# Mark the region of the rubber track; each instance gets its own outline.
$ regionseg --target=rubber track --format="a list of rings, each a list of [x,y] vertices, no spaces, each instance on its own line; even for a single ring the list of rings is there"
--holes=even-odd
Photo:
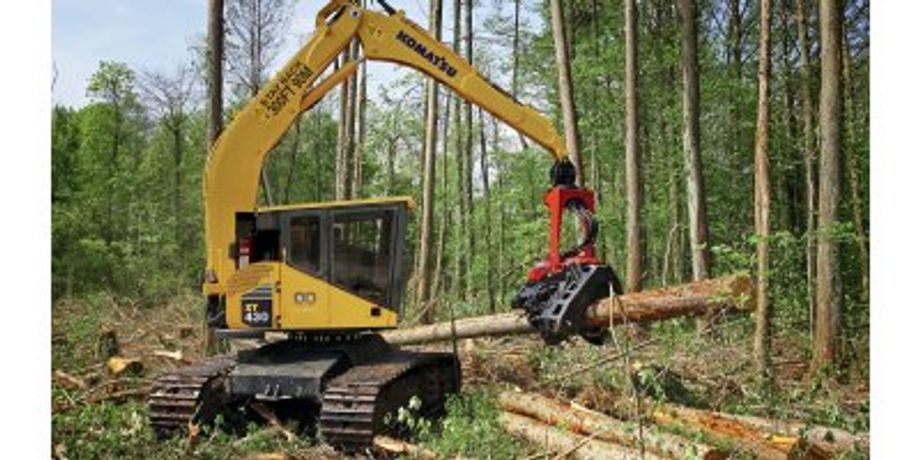
[[[156,379],[147,398],[148,420],[155,433],[161,438],[182,432],[201,419],[212,417],[221,409],[226,397],[226,393],[223,387],[225,377],[236,364],[235,356],[222,355],[209,358],[193,365],[175,370]]]
[[[395,419],[398,408],[408,406],[409,401],[414,394],[422,399],[422,414],[427,415],[441,410],[448,394],[459,391],[459,367],[455,356],[449,353],[427,353],[394,351],[384,356],[382,361],[354,367],[330,381],[323,394],[322,406],[318,422],[319,434],[324,441],[338,449],[348,452],[358,451],[371,447],[375,436],[388,430],[393,425],[387,423],[387,413]]]

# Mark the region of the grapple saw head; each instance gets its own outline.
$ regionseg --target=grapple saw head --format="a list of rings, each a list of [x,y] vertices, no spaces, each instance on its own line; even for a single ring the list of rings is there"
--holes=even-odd
[[[603,341],[606,332],[603,328],[589,327],[586,320],[586,312],[591,305],[614,294],[622,293],[620,282],[612,268],[595,257],[594,243],[597,233],[598,225],[594,217],[595,203],[593,191],[567,184],[557,185],[547,192],[544,201],[550,212],[549,257],[535,265],[528,274],[528,281],[517,293],[513,301],[513,306],[524,310],[531,325],[538,331],[546,343],[555,345],[575,335],[580,335],[591,343],[598,344]],[[583,237],[578,245],[560,254],[559,247],[563,213],[567,211],[576,214]]]

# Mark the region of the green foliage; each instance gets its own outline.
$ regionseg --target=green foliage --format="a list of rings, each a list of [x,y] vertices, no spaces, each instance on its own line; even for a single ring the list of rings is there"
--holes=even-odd
[[[458,456],[489,459],[518,458],[523,452],[523,447],[519,441],[505,433],[498,423],[499,410],[495,404],[494,394],[484,389],[471,390],[451,397],[447,404],[447,413],[440,423],[440,431],[419,435],[419,440],[424,446],[433,450],[441,457],[445,458]]]

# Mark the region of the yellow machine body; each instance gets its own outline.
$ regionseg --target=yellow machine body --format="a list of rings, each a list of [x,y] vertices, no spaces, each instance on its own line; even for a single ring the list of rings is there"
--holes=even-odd
[[[208,297],[208,312],[212,326],[234,330],[363,330],[395,327],[401,294],[391,293],[388,302],[375,301],[335,282],[328,272],[319,274],[293,267],[285,250],[284,223],[289,215],[316,210],[371,210],[395,206],[402,212],[412,209],[411,199],[398,198],[258,208],[259,176],[266,155],[279,141],[297,117],[357,70],[356,62],[350,62],[321,81],[317,80],[354,39],[361,44],[364,58],[412,67],[439,81],[465,99],[480,106],[550,151],[560,161],[567,159],[564,144],[551,122],[532,108],[518,102],[483,77],[475,68],[399,12],[387,14],[367,10],[347,0],[332,0],[318,14],[315,33],[298,52],[233,119],[212,148],[207,161],[204,182],[207,267],[203,293]],[[281,220],[278,233],[280,252],[266,259],[247,264],[242,255],[241,222],[259,222],[268,215]],[[400,256],[389,256],[392,290],[399,290]],[[323,259],[334,268],[342,265],[326,253]],[[393,253],[401,252],[403,241],[394,241]]]

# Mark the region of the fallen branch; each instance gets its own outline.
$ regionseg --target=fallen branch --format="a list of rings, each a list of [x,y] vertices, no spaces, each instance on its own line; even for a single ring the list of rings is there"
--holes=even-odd
[[[648,453],[642,458],[639,452],[627,447],[583,436],[545,424],[525,416],[503,411],[499,416],[499,423],[505,431],[534,445],[544,446],[549,450],[556,453],[567,453],[572,457],[578,459],[593,459],[597,460],[608,459],[637,459],[644,458],[650,460],[661,458]]]
[[[617,298],[624,311],[615,311],[611,318],[610,303],[602,300],[586,311],[588,326],[607,328],[610,322],[614,324],[651,322],[686,316],[711,315],[721,311],[749,311],[752,285],[749,275],[739,274],[676,286],[622,295]],[[461,319],[455,321],[457,339],[521,334],[534,332],[524,316],[517,312]],[[383,332],[383,337],[392,344],[405,345],[450,340],[452,336],[450,321],[433,324]]]
[[[588,409],[536,394],[506,391],[499,394],[498,403],[503,410],[535,419],[543,423],[580,435],[590,436],[599,440],[638,449],[640,444],[637,426]],[[726,454],[711,446],[648,427],[643,437],[646,453],[651,453],[665,457],[682,458],[692,457],[710,460],[727,458]]]
[[[69,374],[63,371],[59,370],[55,370],[53,374],[56,380],[61,383],[63,387],[72,389],[75,388],[79,389],[84,390],[88,388],[88,384],[82,379]]]

